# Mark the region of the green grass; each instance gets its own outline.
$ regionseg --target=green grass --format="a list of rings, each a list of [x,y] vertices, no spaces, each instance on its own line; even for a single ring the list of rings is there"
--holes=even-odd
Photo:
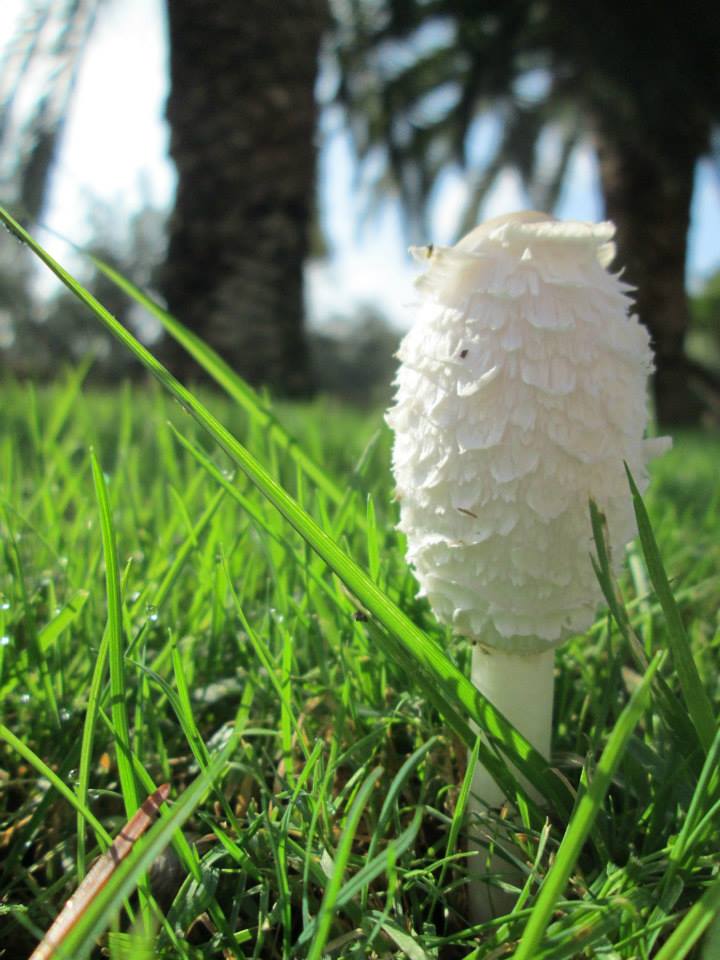
[[[327,402],[271,407],[226,381],[229,397],[204,389],[176,403],[169,378],[112,392],[84,389],[79,369],[49,389],[6,381],[0,389],[0,940],[12,957],[27,955],[96,856],[155,785],[170,782],[173,802],[74,929],[67,956],[101,956],[94,939],[102,933],[114,956],[491,958],[715,958],[718,941],[720,790],[717,774],[720,622],[720,438],[697,434],[678,437],[675,449],[655,465],[643,542],[633,545],[622,584],[604,583],[616,617],[602,611],[588,635],[559,650],[553,764],[562,776],[544,777],[545,805],[523,795],[507,759],[542,781],[542,763],[491,708],[468,689],[469,648],[438,627],[409,575],[395,521],[387,433],[380,412],[365,415]],[[512,914],[472,928],[466,916],[466,769],[471,716],[483,722],[503,748],[494,761],[522,810],[499,823],[475,822],[470,830],[506,830],[520,854],[523,890]],[[598,524],[598,571],[604,577],[602,524]]]

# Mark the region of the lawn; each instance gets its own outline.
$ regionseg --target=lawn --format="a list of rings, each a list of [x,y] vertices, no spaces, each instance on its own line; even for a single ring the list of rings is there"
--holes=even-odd
[[[130,910],[152,919],[157,952],[172,956],[373,956],[508,956],[522,933],[536,892],[556,854],[567,821],[551,810],[548,833],[532,810],[510,827],[520,832],[529,883],[526,904],[505,921],[474,929],[465,921],[463,835],[456,812],[467,750],[396,658],[380,626],[362,616],[344,585],[221,453],[209,450],[194,422],[156,386],[136,385],[113,393],[82,389],[82,370],[51,389],[7,383],[2,390],[2,535],[0,683],[4,729],[24,744],[24,753],[6,733],[2,751],[2,928],[8,956],[24,956],[67,897],[103,839],[84,824],[37,763],[39,757],[113,836],[125,822],[131,782],[140,798],[163,781],[179,799],[235,728],[241,737],[187,822],[197,877],[174,855],[151,883],[163,914],[143,891]],[[626,745],[617,772],[536,956],[652,956],[712,882],[717,868],[717,782],[702,776],[702,753],[692,742],[692,728],[678,729],[658,686]],[[469,648],[441,631],[415,591],[394,526],[388,435],[379,413],[363,414],[324,402],[278,409],[300,444],[347,495],[340,507],[314,488],[274,439],[224,398],[207,393],[207,404],[422,630],[466,670]],[[720,586],[720,440],[689,434],[656,467],[647,506],[703,682],[714,703],[718,702],[718,594]],[[592,769],[641,673],[636,655],[602,610],[590,635],[568,644],[558,657],[554,762],[574,789]],[[631,625],[649,657],[668,643],[665,621],[651,588],[641,549],[632,547],[622,588]],[[108,616],[103,520],[112,525],[118,560],[120,622]],[[102,665],[115,628],[125,651],[109,680]],[[682,694],[672,662],[662,668],[670,704],[682,708]],[[118,951],[131,933],[125,914],[110,941]],[[128,754],[122,752],[122,711],[129,734]],[[331,878],[340,879],[328,904]]]
[[[207,388],[175,399],[154,381],[105,392],[84,386],[84,369],[67,371],[52,388],[6,382],[0,389],[0,943],[7,957],[26,957],[99,854],[159,784],[170,784],[160,818],[96,894],[63,943],[67,957],[101,956],[95,936],[113,957],[422,958],[713,958],[720,957],[719,880],[718,672],[720,569],[720,437],[695,433],[677,437],[674,450],[656,463],[646,503],[654,533],[631,547],[619,594],[606,582],[614,613],[601,609],[594,627],[558,653],[552,772],[518,739],[495,757],[507,777],[517,766],[534,783],[534,793],[517,783],[514,806],[467,821],[467,755],[474,742],[472,717],[507,743],[507,725],[467,684],[470,647],[440,628],[417,592],[397,533],[389,461],[390,438],[380,411],[360,413],[326,401],[270,408],[229,381],[241,404]],[[490,830],[506,838],[499,847],[520,866],[512,913],[473,927],[467,915],[467,833],[483,836]]]

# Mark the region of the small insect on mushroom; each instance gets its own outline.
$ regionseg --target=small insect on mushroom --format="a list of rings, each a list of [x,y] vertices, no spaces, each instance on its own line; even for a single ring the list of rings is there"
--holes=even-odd
[[[400,345],[395,401],[386,418],[394,433],[393,468],[400,497],[400,530],[407,536],[408,560],[439,621],[474,642],[472,681],[546,758],[550,752],[555,646],[591,625],[601,594],[590,560],[592,535],[588,501],[594,499],[606,516],[614,565],[619,568],[625,544],[636,534],[635,521],[623,465],[627,462],[641,490],[647,485],[647,461],[670,445],[667,439],[644,440],[647,419],[646,380],[653,367],[648,332],[632,314],[627,285],[606,269],[614,255],[612,223],[559,222],[546,214],[525,211],[481,224],[453,247],[435,247],[426,271],[416,283],[422,297],[416,321]],[[501,805],[505,795],[481,766],[473,781],[474,810]],[[452,361],[457,344],[473,344],[460,350],[464,365]]]

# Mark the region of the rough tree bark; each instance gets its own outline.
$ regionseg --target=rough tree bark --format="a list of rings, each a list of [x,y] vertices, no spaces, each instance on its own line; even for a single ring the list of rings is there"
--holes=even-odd
[[[283,394],[302,394],[310,388],[308,356],[303,326],[303,264],[308,251],[308,232],[314,198],[316,109],[314,92],[321,36],[326,24],[326,0],[288,0],[276,6],[260,0],[209,2],[201,0],[168,0],[171,90],[166,111],[171,128],[171,154],[178,171],[178,184],[162,286],[170,310],[218,351],[228,363],[253,384],[267,384]],[[197,369],[185,354],[171,347],[170,364],[181,377],[197,375]]]
[[[656,359],[653,388],[657,421],[663,426],[698,423],[704,408],[700,386],[684,351],[684,342],[690,321],[689,306],[685,286],[687,239],[696,166],[699,159],[707,149],[707,131],[701,128],[690,131],[684,124],[674,132],[666,127],[660,131],[629,129],[625,131],[601,128],[597,136],[597,147],[607,215],[617,226],[618,257],[615,265],[626,267],[624,278],[637,287],[636,302],[638,315],[651,332]]]

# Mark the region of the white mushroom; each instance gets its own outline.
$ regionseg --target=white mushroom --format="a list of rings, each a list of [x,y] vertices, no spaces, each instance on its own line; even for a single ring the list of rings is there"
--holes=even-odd
[[[612,223],[560,222],[545,214],[524,211],[480,225],[452,248],[432,247],[412,250],[429,265],[416,284],[421,292],[420,314],[401,344],[396,398],[386,418],[394,432],[393,465],[400,506],[400,528],[407,537],[409,562],[439,621],[475,642],[472,681],[546,758],[551,752],[554,647],[591,626],[601,594],[591,563],[592,537],[588,500],[593,497],[605,514],[615,570],[621,565],[625,545],[636,534],[635,522],[623,463],[627,462],[641,490],[647,485],[647,461],[669,446],[669,439],[643,439],[647,421],[647,378],[653,367],[648,332],[631,313],[630,288],[606,268],[614,255]],[[481,767],[473,782],[475,799],[491,807],[502,803],[504,794]]]

